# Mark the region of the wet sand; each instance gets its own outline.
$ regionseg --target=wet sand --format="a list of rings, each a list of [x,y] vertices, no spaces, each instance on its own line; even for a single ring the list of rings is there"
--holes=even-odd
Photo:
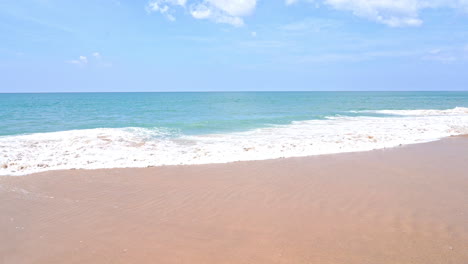
[[[261,263],[374,264],[418,264],[445,263],[468,264],[468,137],[454,137],[435,142],[367,152],[275,160],[192,166],[174,166],[138,169],[82,170],[57,171],[18,177],[0,177],[0,264],[43,263],[217,263]]]

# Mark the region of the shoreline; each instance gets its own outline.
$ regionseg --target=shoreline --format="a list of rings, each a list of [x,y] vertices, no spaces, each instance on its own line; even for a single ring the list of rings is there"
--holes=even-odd
[[[456,136],[430,142],[362,152],[345,153],[256,161],[246,161],[218,164],[164,166],[141,168],[51,171],[21,176],[0,176],[0,263],[263,263],[319,263],[323,264],[402,263],[464,263],[468,258],[468,181],[466,157],[468,157],[468,136]]]
[[[287,159],[308,158],[327,156],[342,155],[363,153],[367,152],[382,151],[397,149],[415,145],[428,144],[453,138],[468,138],[468,134],[463,134],[461,135],[455,135],[427,141],[423,142],[410,143],[406,144],[401,144],[398,146],[379,148],[368,150],[349,151],[345,152],[320,154],[301,156],[284,157],[276,158],[261,159],[245,160],[221,162],[194,164],[163,165],[153,165],[141,167],[123,167],[101,168],[82,168],[60,169],[56,169],[17,175],[9,174],[11,175],[0,175],[0,177],[22,177],[32,175],[39,175],[45,173],[55,172],[78,171],[95,171],[108,170],[131,169],[137,169],[158,168],[175,167],[200,166],[219,165],[223,165],[239,163],[259,162],[268,161],[279,161]]]
[[[468,107],[456,107],[444,110],[430,109],[398,110],[345,110],[334,113],[324,113],[324,116],[311,116],[309,120],[297,121],[285,121],[284,124],[247,127],[217,133],[213,131],[199,134],[183,133],[163,125],[151,128],[139,127],[101,128],[70,130],[0,137],[0,175],[21,175],[54,170],[116,168],[142,168],[154,166],[212,164],[222,164],[240,161],[256,161],[283,158],[358,152],[389,148],[432,141],[451,136],[467,134],[468,128],[462,124],[468,124]]]

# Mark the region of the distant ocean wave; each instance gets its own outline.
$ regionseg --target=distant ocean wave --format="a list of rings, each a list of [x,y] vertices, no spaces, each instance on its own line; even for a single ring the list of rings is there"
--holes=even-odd
[[[467,114],[468,116],[468,108],[462,107],[456,107],[452,109],[440,110],[427,109],[413,110],[370,110],[354,111],[350,111],[348,112],[357,113],[369,113],[382,114],[390,115],[413,116],[435,116],[458,115],[463,115]]]
[[[278,125],[241,132],[219,134],[185,135],[166,128],[104,128],[18,135],[0,137],[0,175],[21,175],[51,170],[138,167],[219,163],[252,160],[258,160],[371,150],[394,147],[401,145],[432,141],[453,135],[468,134],[468,108],[457,107],[453,109],[443,110],[388,110],[368,111],[374,113],[388,114],[388,117],[363,116],[330,116],[323,120],[296,121],[286,125]]]

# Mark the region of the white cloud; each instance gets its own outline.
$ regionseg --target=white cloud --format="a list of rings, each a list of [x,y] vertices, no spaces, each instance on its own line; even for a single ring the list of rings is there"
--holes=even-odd
[[[190,12],[193,17],[197,19],[208,19],[217,23],[223,23],[230,24],[234,26],[240,26],[244,25],[243,17],[251,14],[254,10],[256,6],[256,0],[204,0],[201,2],[190,5]]]
[[[82,63],[87,64],[88,62],[88,60],[86,56],[80,56],[79,59]]]
[[[252,13],[256,6],[256,0],[206,0],[205,3],[208,3],[232,16],[244,16],[248,15]]]
[[[244,25],[243,17],[250,15],[255,9],[257,0],[189,0],[187,3],[187,0],[151,0],[145,9],[149,12],[158,12],[163,15],[171,21],[175,20],[173,8],[178,7],[187,9],[194,19],[207,19],[217,23],[223,23],[235,26],[240,26]]]
[[[169,20],[171,21],[175,21],[175,17],[172,14],[172,7],[174,6],[178,6],[185,7],[186,1],[187,0],[151,0],[148,4],[146,8],[147,12],[151,13],[152,12],[158,12],[163,15]]]
[[[199,19],[206,19],[212,16],[212,10],[210,9],[206,6],[201,4],[197,5],[195,5],[191,7],[191,13],[194,18]]]
[[[385,24],[391,27],[416,26],[420,26],[423,22],[419,15],[422,10],[432,8],[451,8],[468,11],[468,0],[320,0],[325,4],[335,9],[352,12],[354,15],[366,18],[381,23]],[[300,0],[285,0],[285,4],[288,5],[298,2]],[[312,2],[309,0],[301,0],[305,2]]]
[[[98,52],[94,52],[89,56],[87,56],[81,55],[77,58],[79,59],[69,60],[65,62],[67,63],[77,65],[83,67],[87,65],[93,66],[108,67],[112,66],[112,64],[103,60],[102,55]]]
[[[393,27],[415,26],[419,26],[424,23],[420,16],[421,11],[425,9],[438,8],[451,8],[468,12],[468,0],[284,0],[286,5],[292,5],[300,2],[311,3],[318,7],[325,5],[337,10],[346,11],[350,12],[357,16],[365,18]],[[169,20],[176,21],[175,14],[177,8],[182,9],[189,13],[194,19],[204,19],[212,21],[216,23],[223,23],[235,26],[240,26],[244,25],[244,18],[252,14],[256,7],[258,0],[150,0],[146,7],[147,13],[158,12]]]
[[[345,10],[353,12],[355,15],[368,18],[392,27],[407,26],[418,26],[422,24],[422,20],[418,16],[418,12],[427,5],[427,1],[413,0],[325,0],[325,3],[339,10]]]
[[[312,3],[312,2],[316,4],[316,7],[320,6],[319,5],[319,1],[317,0],[286,0],[284,1],[287,6],[295,4],[299,2],[307,2]]]
[[[71,60],[67,61],[68,63],[83,66],[87,64],[88,64],[88,58],[85,56],[79,56],[79,58],[74,60]]]

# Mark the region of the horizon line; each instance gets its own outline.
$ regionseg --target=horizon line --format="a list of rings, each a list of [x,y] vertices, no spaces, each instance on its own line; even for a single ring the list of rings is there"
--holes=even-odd
[[[265,92],[276,92],[280,93],[291,92],[468,92],[468,90],[313,90],[309,91],[297,90],[287,91],[283,90],[277,91],[272,90],[260,91],[254,91],[256,90],[248,91],[231,91],[226,91],[73,91],[69,92],[65,91],[52,92],[0,92],[0,94],[63,94],[86,93],[249,93],[258,92],[256,93]]]

